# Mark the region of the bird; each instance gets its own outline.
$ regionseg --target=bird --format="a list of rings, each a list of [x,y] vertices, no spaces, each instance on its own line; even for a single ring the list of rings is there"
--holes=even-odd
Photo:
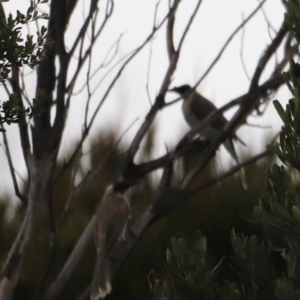
[[[186,84],[181,86],[172,88],[168,91],[175,92],[180,95],[183,99],[182,110],[184,117],[186,121],[191,128],[194,128],[200,124],[208,115],[217,110],[217,107],[210,101],[201,95],[195,90],[192,89],[190,85]],[[201,135],[208,139],[212,139],[216,137],[224,128],[229,121],[222,115],[224,114],[219,114],[219,116],[210,124],[201,130]],[[233,139],[238,141],[245,146],[244,142],[238,138],[234,132],[230,137],[225,140],[224,146],[229,153],[236,162],[239,167],[240,164],[233,143]],[[241,167],[240,172],[242,184],[245,189],[247,189],[247,185],[245,180],[245,176],[242,168]]]
[[[109,185],[106,189],[104,196],[98,207],[95,215],[94,238],[97,255],[91,289],[90,299],[93,300],[104,299],[111,291],[111,278],[110,261],[109,256],[115,244],[119,241],[125,239],[128,221],[130,217],[130,205],[127,197],[119,192],[115,191],[113,185]]]

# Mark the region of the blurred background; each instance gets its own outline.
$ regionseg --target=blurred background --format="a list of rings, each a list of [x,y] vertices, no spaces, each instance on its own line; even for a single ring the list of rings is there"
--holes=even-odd
[[[46,281],[51,282],[73,248],[75,243],[92,216],[106,187],[115,177],[124,154],[155,98],[167,65],[167,56],[165,44],[165,30],[161,30],[124,73],[101,109],[89,138],[84,144],[82,157],[78,158],[78,165],[70,169],[56,185],[53,197],[54,216],[57,220],[57,234],[58,240],[55,253],[59,254],[53,261]],[[146,232],[130,257],[119,271],[113,282],[113,293],[106,299],[150,299],[150,294],[147,281],[148,273],[153,269],[163,274],[165,253],[170,244],[171,237],[182,230],[192,244],[196,231],[201,230],[208,240],[209,261],[213,267],[224,254],[229,263],[231,250],[229,232],[234,227],[238,232],[253,233],[254,229],[239,217],[240,210],[251,211],[258,201],[264,186],[264,172],[273,159],[269,158],[245,169],[249,187],[247,191],[243,190],[238,177],[232,177],[206,190],[156,223]],[[283,22],[284,8],[281,1],[271,0],[233,40],[220,61],[197,89],[218,107],[247,92],[249,81],[259,58]],[[204,1],[189,33],[173,81],[173,85],[194,84],[204,73],[230,35],[237,27],[255,8],[259,2],[252,0],[241,1],[237,0],[210,0]],[[94,63],[103,59],[122,34],[118,49],[117,58],[121,59],[139,45],[152,30],[155,4],[154,0],[115,1],[115,11],[106,33],[95,47]],[[172,148],[188,129],[181,114],[179,102],[160,113],[139,154],[139,162],[165,154],[167,148]],[[20,226],[23,214],[18,200],[14,195],[5,153],[0,151],[0,180],[1,184],[0,199],[0,261],[2,265]],[[48,259],[47,251],[49,236],[37,234],[25,263],[19,285],[14,294],[14,299],[34,299],[37,288],[47,272],[46,267]],[[249,117],[249,123],[270,127],[266,129],[242,126],[237,135],[247,144],[246,148],[237,146],[241,162],[264,149],[281,127],[281,121],[270,104],[262,118]],[[69,156],[81,133],[87,96],[87,89],[82,87],[86,78],[82,75],[72,103],[59,157],[58,171]],[[150,175],[132,190],[128,195],[134,209],[131,222],[135,222],[152,201],[156,191],[160,171]],[[95,251],[92,243],[83,261],[71,279],[61,299],[75,299],[90,282],[94,266]],[[69,194],[74,174],[80,179],[92,167],[102,163],[104,157],[108,157],[83,196],[73,201],[71,213],[64,213],[65,200]],[[26,175],[16,124],[7,128],[15,168],[19,174],[18,181],[26,190]],[[195,186],[234,164],[227,153],[221,148],[216,158],[195,181]],[[114,71],[105,77],[106,70],[100,70],[91,81],[91,87],[95,93],[91,105],[91,112],[103,94]],[[87,12],[85,1],[79,1],[68,28],[67,37],[72,41],[83,17]],[[182,1],[178,14],[176,36],[180,35],[191,14],[196,1]],[[16,6],[20,11],[27,9],[29,1],[11,0],[3,5],[6,13],[16,14]],[[30,99],[35,95],[35,74],[25,69],[25,84]],[[238,277],[225,261],[217,278],[220,282],[225,278],[237,281]],[[285,85],[276,96],[284,106],[290,95]],[[169,1],[161,1],[157,15],[159,21],[166,12]],[[118,147],[114,147],[117,140],[134,121],[134,124],[125,135]],[[271,73],[276,62],[272,59],[262,80]],[[234,109],[225,113],[228,118],[234,113]],[[177,166],[179,174],[185,162]],[[174,95],[169,95],[167,100],[174,100]],[[34,27],[27,29],[34,34]],[[40,230],[46,225],[41,223]],[[147,92],[146,85],[149,89],[149,98]]]
[[[164,26],[155,36],[152,42],[131,62],[102,106],[95,123],[84,145],[83,151],[88,152],[94,139],[101,133],[112,129],[119,136],[130,127],[122,139],[130,143],[156,96],[168,64]],[[250,82],[247,76],[251,77],[258,61],[283,21],[284,8],[281,0],[267,1],[263,7],[244,28],[233,39],[220,60],[197,89],[218,107],[247,92]],[[193,85],[205,72],[231,34],[257,6],[259,2],[254,0],[241,1],[237,0],[222,1],[218,0],[203,1],[187,36],[173,81],[173,87],[187,83]],[[127,0],[129,1],[115,1],[114,13],[100,39],[95,46],[92,64],[95,75],[90,81],[90,88],[94,93],[90,105],[90,116],[111,80],[118,70],[114,68],[107,76],[108,70],[104,68],[96,69],[106,56],[111,57],[116,50],[115,43],[122,36],[117,48],[116,62],[132,52],[146,37],[152,30],[156,2],[150,1]],[[166,153],[166,146],[171,149],[188,129],[181,112],[181,101],[160,111],[153,126],[159,128],[155,143],[155,157]],[[271,139],[281,126],[280,119],[270,104],[262,118],[249,117],[249,123],[270,127],[266,129],[244,126],[237,133],[248,146],[236,145],[240,154],[257,153],[265,149],[265,140]],[[88,96],[85,71],[80,76],[75,90],[59,155],[60,159],[67,159],[69,151],[79,140],[83,124],[85,107]],[[26,175],[17,126],[7,127],[15,167],[22,178]],[[67,29],[67,45],[75,39],[76,33],[87,13],[88,3],[79,0]],[[178,39],[196,4],[195,0],[181,1],[177,15],[174,36]],[[2,150],[0,154],[2,193],[12,191],[12,180],[7,175],[8,167],[6,157]],[[24,78],[26,91],[30,100],[35,97],[36,75],[29,69],[24,69]],[[16,9],[26,11],[30,1],[11,0],[3,4],[6,14],[16,14]],[[161,1],[157,11],[157,24],[167,12],[168,1]],[[275,96],[285,104],[290,95],[285,85]],[[271,59],[262,77],[262,82],[271,73],[276,63],[275,59]],[[221,148],[222,158],[219,163],[227,167],[231,162],[230,156]],[[103,21],[104,7],[100,6],[99,22]],[[28,27],[29,34],[35,34],[35,23]],[[228,118],[232,117],[235,108],[224,113]],[[39,9],[47,12],[49,4],[42,4]],[[89,170],[88,159],[86,154],[84,168]],[[176,96],[171,92],[166,100],[173,100]],[[278,58],[283,53],[279,49]],[[75,53],[74,68],[77,62]],[[40,21],[39,27],[46,22]],[[150,100],[146,87],[148,86]],[[23,180],[19,178],[19,185]],[[14,197],[13,202],[18,200]]]
[[[264,187],[264,172],[272,161],[268,160],[258,163],[246,168],[246,175],[249,187],[247,191],[242,188],[238,177],[232,177],[219,184],[205,190],[169,215],[156,222],[144,235],[131,255],[118,272],[113,281],[114,290],[106,299],[150,299],[150,292],[147,277],[152,268],[164,277],[164,273],[166,249],[171,247],[170,239],[178,232],[183,232],[192,246],[195,234],[200,229],[207,238],[208,244],[208,261],[213,268],[225,254],[226,258],[222,264],[216,280],[221,282],[225,279],[239,282],[240,275],[234,272],[229,265],[231,261],[230,229],[235,228],[236,232],[243,232],[250,235],[256,232],[254,228],[239,216],[239,212],[244,211],[253,212],[253,206],[257,204]],[[73,205],[70,212],[63,213],[65,203],[72,180],[74,168],[70,169],[59,182],[56,186],[53,197],[54,218],[57,219],[57,243],[54,248],[55,257],[52,257],[51,267],[46,282],[51,282],[64,263],[93,214],[100,200],[105,189],[115,176],[124,152],[127,148],[125,144],[116,149],[114,145],[118,137],[112,132],[106,132],[104,136],[99,136],[92,145],[89,164],[94,165],[101,163],[101,158],[110,154],[101,171],[90,184],[88,189],[81,198],[74,197]],[[37,288],[44,278],[47,270],[49,237],[43,234],[45,226],[49,226],[47,222],[39,226],[23,268],[20,282],[14,294],[14,299],[35,299]],[[87,252],[71,278],[63,294],[61,299],[77,299],[90,281],[93,273],[95,254],[95,249],[92,242]],[[11,245],[22,221],[23,211],[21,207],[16,210],[13,218],[4,218],[9,209],[10,196],[2,197],[0,211],[1,216],[0,231],[1,246],[0,251],[0,262],[4,262]],[[130,191],[129,196],[133,209],[131,222],[134,223],[139,218],[144,210],[152,201],[156,193],[156,186],[154,180],[149,176],[139,185]],[[193,183],[198,185],[215,175],[215,162],[212,162]],[[155,147],[152,135],[148,135],[145,147],[141,156],[145,158],[153,154]]]

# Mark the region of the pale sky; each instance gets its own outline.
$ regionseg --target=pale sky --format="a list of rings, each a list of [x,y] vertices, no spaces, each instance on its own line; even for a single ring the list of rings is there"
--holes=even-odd
[[[173,85],[194,84],[207,69],[228,37],[242,21],[242,16],[247,17],[260,2],[253,0],[203,0],[199,11],[186,40],[173,81]],[[99,131],[114,128],[121,132],[138,117],[139,119],[124,138],[130,142],[150,108],[146,91],[146,87],[150,47],[148,46],[137,56],[123,74],[98,115],[96,123],[91,133],[91,137],[95,137]],[[123,34],[117,59],[121,58],[139,45],[151,31],[153,23],[153,17],[156,1],[150,0],[116,0],[114,13],[104,33],[95,47],[92,65],[97,67],[113,43]],[[241,32],[235,38],[224,54],[221,60],[198,89],[218,107],[247,91],[249,82],[243,70],[240,56],[241,44]],[[243,56],[248,74],[252,75],[260,56],[270,41],[268,27],[261,10],[246,26],[244,33],[244,46]],[[181,102],[160,112],[155,124],[159,130],[156,145],[158,155],[165,154],[166,145],[171,148],[188,129],[181,114]],[[270,104],[266,114],[260,119],[249,118],[249,122],[262,125],[271,125],[271,129],[265,130],[249,127],[242,127],[237,133],[248,146],[249,152],[258,153],[265,149],[262,135],[280,130],[281,121]],[[149,82],[150,95],[153,103],[167,67],[167,58],[165,36],[165,29],[159,31],[152,43],[152,59]],[[64,156],[67,149],[78,140],[81,130],[86,97],[86,89],[73,99],[68,121],[62,143],[60,157]],[[19,173],[25,176],[25,172],[16,124],[7,128],[15,166]],[[264,10],[273,28],[278,30],[283,19],[284,9],[281,0],[269,0],[264,6]],[[72,41],[86,14],[89,1],[80,0],[68,27],[67,36],[67,43]],[[196,4],[196,0],[185,0],[180,4],[176,20],[175,37],[178,39]],[[12,186],[4,152],[0,151],[1,175],[0,173],[1,192],[11,191]],[[3,4],[6,13],[15,13],[16,8],[22,12],[26,11],[30,1],[11,0]],[[29,76],[26,78],[28,92],[32,99],[35,91],[34,78]],[[158,14],[158,22],[166,12],[168,0],[162,0]],[[276,96],[284,104],[290,96],[285,87]],[[91,112],[105,90],[100,87],[96,92],[91,107]],[[74,91],[78,91],[86,79],[84,71]],[[95,87],[105,72],[100,73],[91,82],[91,86]],[[89,149],[90,140],[86,140],[85,151]],[[47,4],[40,5],[42,11],[47,10]],[[169,94],[168,100],[174,99],[175,95]],[[228,161],[230,157],[224,154],[224,161]],[[271,72],[274,65],[274,61],[270,65]],[[109,78],[104,83],[103,87],[107,85]],[[227,113],[228,117],[232,115],[232,111]],[[30,32],[36,32],[33,27]],[[100,18],[102,10],[100,5]]]

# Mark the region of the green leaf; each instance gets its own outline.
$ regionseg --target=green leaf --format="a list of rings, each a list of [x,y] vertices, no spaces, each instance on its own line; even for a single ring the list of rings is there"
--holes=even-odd
[[[285,121],[285,113],[283,109],[283,108],[278,100],[274,100],[273,103],[274,106],[279,116],[285,124],[286,119]]]
[[[232,239],[231,242],[234,250],[237,255],[242,257],[245,258],[246,258],[246,255],[245,246],[243,242],[240,238],[237,237],[237,238]]]
[[[252,262],[256,254],[258,243],[257,237],[256,236],[252,236],[251,238],[250,236],[249,243],[249,247],[248,245],[250,259]]]
[[[291,212],[295,220],[298,224],[299,226],[300,224],[300,211],[298,207],[294,205],[293,205],[291,209]]]
[[[275,215],[276,215],[292,222],[293,221],[291,213],[289,212],[287,208],[278,203],[275,202],[273,205],[273,210]]]

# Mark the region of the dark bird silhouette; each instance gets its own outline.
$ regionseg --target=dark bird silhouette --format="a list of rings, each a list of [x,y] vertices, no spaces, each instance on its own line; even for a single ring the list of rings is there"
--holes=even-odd
[[[182,109],[184,117],[189,126],[193,128],[199,125],[208,115],[217,110],[216,106],[214,104],[194,90],[188,85],[184,85],[168,90],[178,93],[183,99]],[[218,114],[220,115],[210,124],[201,130],[201,135],[208,139],[212,139],[216,137],[224,128],[228,122],[226,118],[222,114]],[[236,140],[245,145],[236,135],[234,132],[230,137],[225,140],[224,145],[226,149],[239,166],[239,162],[234,146],[232,139]],[[243,186],[246,190],[247,186],[243,170],[240,169],[241,178]]]

